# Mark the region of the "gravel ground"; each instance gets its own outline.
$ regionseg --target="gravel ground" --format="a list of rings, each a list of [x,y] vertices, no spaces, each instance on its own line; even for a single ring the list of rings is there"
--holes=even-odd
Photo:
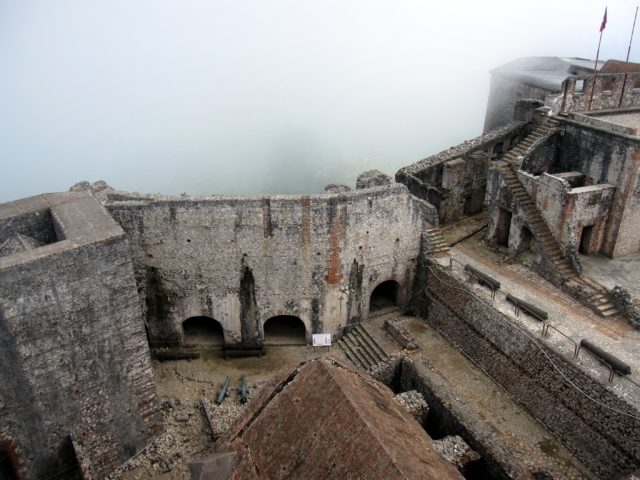
[[[300,362],[328,352],[322,349],[306,347],[279,347],[267,348],[266,356],[225,360],[218,349],[203,350],[201,359],[158,362],[153,360],[153,367],[162,408],[165,432],[145,449],[110,475],[107,480],[191,480],[187,465],[192,461],[214,454],[214,438],[224,433],[243,412],[248,404],[241,404],[238,392],[240,384],[240,375],[245,375],[249,386],[249,402],[256,396],[262,386],[280,370],[294,367]],[[231,378],[228,396],[221,405],[216,405],[215,401],[227,375]],[[209,411],[211,425],[206,418],[205,407]]]

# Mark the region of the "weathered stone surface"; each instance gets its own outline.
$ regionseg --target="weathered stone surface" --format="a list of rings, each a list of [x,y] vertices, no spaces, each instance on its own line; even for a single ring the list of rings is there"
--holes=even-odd
[[[465,215],[477,213],[483,209],[487,178],[487,169],[490,160],[501,157],[531,129],[530,125],[524,122],[512,122],[503,127],[467,141],[400,169],[395,175],[396,181],[407,186],[412,194],[427,201],[436,207],[440,224],[444,224],[458,219]]]
[[[384,173],[378,170],[370,170],[360,174],[357,178],[356,185],[356,189],[362,189],[375,187],[382,186],[391,185],[393,182],[392,178]]]
[[[22,234],[16,233],[0,245],[0,257],[11,255],[34,249],[43,245],[35,239]]]
[[[415,420],[393,400],[393,393],[386,387],[325,357],[304,363],[294,371],[284,374],[256,399],[247,413],[220,442],[218,451],[236,451],[236,466],[230,478],[234,479],[277,478],[305,479],[350,478],[462,479],[457,470],[438,456],[432,448],[432,441]]]
[[[440,331],[529,410],[539,421],[560,438],[574,454],[598,475],[616,477],[626,473],[640,463],[640,421],[634,408],[623,398],[594,379],[569,360],[551,349],[541,350],[506,317],[471,293],[467,285],[444,269],[430,263],[425,285],[428,298],[424,312],[426,320]],[[403,375],[410,372],[410,362],[404,362],[402,368]],[[580,390],[567,383],[566,375]],[[598,404],[586,397],[585,392],[589,397],[598,399]],[[559,374],[556,365],[566,376]],[[409,388],[416,388],[411,382]]]
[[[415,337],[411,333],[407,327],[402,321],[387,319],[384,323],[384,328],[404,349],[411,350],[416,350],[419,348],[415,341]]]
[[[394,399],[410,413],[419,423],[424,425],[427,419],[429,411],[429,407],[422,394],[413,389],[409,391],[403,392],[395,396]]]
[[[256,197],[199,197],[190,198],[160,197],[112,201],[106,206],[129,235],[137,281],[145,305],[150,342],[176,345],[183,341],[182,323],[190,317],[203,315],[215,319],[223,327],[225,344],[260,344],[264,337],[263,323],[277,315],[297,316],[304,324],[308,339],[312,333],[334,333],[336,328],[368,317],[370,294],[382,281],[393,280],[399,284],[398,302],[402,305],[408,302],[418,256],[423,223],[434,219],[432,206],[411,196],[403,186],[397,184],[335,195]]]
[[[85,478],[100,478],[144,446],[161,427],[147,341],[138,300],[129,247],[124,233],[90,194],[85,191],[40,196],[0,205],[0,237],[28,232],[35,238],[49,240],[45,246],[0,257],[0,434],[0,448],[11,444],[20,478],[44,478],[71,469],[78,460]]]
[[[434,449],[444,458],[449,462],[456,466],[463,473],[465,469],[470,463],[477,461],[481,458],[479,454],[472,449],[460,436],[456,435],[448,436],[433,442]]]
[[[351,188],[350,187],[346,185],[336,184],[329,184],[324,188],[324,192],[329,193],[343,193],[350,192]]]

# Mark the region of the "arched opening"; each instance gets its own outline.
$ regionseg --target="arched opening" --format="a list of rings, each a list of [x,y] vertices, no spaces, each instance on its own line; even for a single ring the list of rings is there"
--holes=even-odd
[[[212,318],[204,316],[197,316],[189,318],[183,322],[183,342],[185,346],[222,346],[224,343],[224,335],[222,327],[219,322]]]
[[[264,325],[264,341],[266,346],[273,345],[306,345],[306,329],[302,320],[294,316],[281,315],[269,318]]]
[[[378,285],[373,291],[370,298],[370,311],[378,311],[398,304],[398,300],[399,286],[397,282],[392,280],[388,280]]]

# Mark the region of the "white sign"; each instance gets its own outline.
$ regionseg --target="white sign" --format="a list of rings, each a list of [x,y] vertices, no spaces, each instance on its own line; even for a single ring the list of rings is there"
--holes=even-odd
[[[312,342],[314,347],[329,346],[331,346],[331,334],[327,333],[323,333],[319,334],[312,334]]]

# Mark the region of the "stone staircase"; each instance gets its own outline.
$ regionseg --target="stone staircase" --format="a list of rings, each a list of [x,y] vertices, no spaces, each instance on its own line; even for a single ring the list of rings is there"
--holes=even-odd
[[[429,248],[429,254],[433,255],[437,255],[445,253],[449,251],[449,246],[442,235],[442,231],[437,227],[426,228],[426,234],[428,242]]]
[[[533,129],[529,134],[516,144],[516,146],[507,152],[501,159],[511,164],[515,164],[519,167],[518,157],[523,156],[532,148],[534,144],[542,138],[559,123],[555,118],[550,117],[547,118],[545,123],[540,124]]]
[[[339,347],[345,354],[348,359],[358,368],[366,370],[384,360],[390,358],[386,353],[361,324],[358,324],[345,333],[337,343]]]
[[[578,276],[566,259],[558,243],[553,236],[544,219],[517,176],[511,165],[503,161],[497,161],[495,163],[502,176],[503,179],[511,191],[514,199],[525,211],[528,224],[537,241],[542,243],[544,249],[553,263],[557,271],[565,282]]]
[[[611,303],[607,295],[607,289],[595,281],[587,277],[578,277],[573,280],[580,285],[582,289],[591,293],[587,301],[592,308],[600,315],[604,317],[607,317],[618,314],[619,312],[612,302]]]
[[[558,242],[553,236],[546,222],[532,199],[518,178],[514,168],[520,167],[519,156],[524,156],[534,143],[544,137],[557,123],[556,119],[550,118],[544,123],[539,125],[500,160],[495,162],[495,164],[513,195],[514,200],[524,209],[529,226],[537,241],[540,242],[564,282],[573,281],[589,294],[587,302],[597,313],[604,317],[614,315],[619,312],[608,299],[606,292],[606,288],[594,281],[585,277],[579,277],[565,257]]]

